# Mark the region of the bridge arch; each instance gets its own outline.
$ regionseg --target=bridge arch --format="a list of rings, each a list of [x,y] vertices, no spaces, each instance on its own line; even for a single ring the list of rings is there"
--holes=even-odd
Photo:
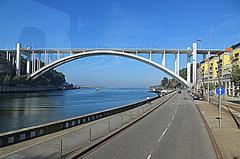
[[[31,74],[30,73],[29,79],[35,79],[39,77],[41,75],[49,70],[50,70],[68,62],[78,59],[86,57],[104,55],[114,55],[121,56],[136,60],[152,66],[164,72],[178,81],[184,85],[188,87],[191,87],[190,83],[189,83],[184,79],[180,76],[169,69],[160,64],[143,57],[133,54],[119,51],[109,50],[92,50],[94,51],[89,51],[76,53],[72,55],[62,58],[53,62],[52,63],[45,66],[44,66],[35,72]]]

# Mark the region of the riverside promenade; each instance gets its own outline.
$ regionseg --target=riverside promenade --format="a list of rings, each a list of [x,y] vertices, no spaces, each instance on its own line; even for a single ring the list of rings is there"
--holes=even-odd
[[[46,135],[29,140],[8,146],[0,148],[0,158],[61,158],[66,158],[79,151],[83,151],[99,142],[109,135],[116,133],[122,129],[142,118],[161,105],[171,98],[176,93],[174,92],[165,96],[152,101],[133,109],[120,113],[113,115],[97,120],[84,124]]]
[[[230,111],[226,106],[222,106],[222,114],[221,112],[222,118],[222,124],[220,129],[219,126],[219,114],[218,109],[216,104],[212,104],[212,103],[209,104],[205,101],[201,101],[195,100],[194,102],[199,109],[202,115],[205,119],[211,131],[213,136],[212,139],[220,154],[218,155],[221,155],[220,158],[229,159],[240,159],[240,149],[239,151],[240,145],[240,130],[238,127],[238,125],[234,119],[232,114],[231,114],[234,110],[230,110],[233,111],[230,114]],[[237,114],[233,114],[238,116],[237,112],[233,112]]]

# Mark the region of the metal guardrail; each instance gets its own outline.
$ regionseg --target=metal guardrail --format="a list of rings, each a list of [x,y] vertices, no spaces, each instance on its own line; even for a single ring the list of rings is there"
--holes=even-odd
[[[0,134],[0,148],[3,147],[18,143],[32,139],[45,135],[56,132],[83,124],[101,119],[115,114],[121,113],[128,110],[138,107],[142,105],[150,102],[160,97],[156,96],[151,98],[147,100],[144,100],[127,105],[116,108],[93,113],[81,116],[75,117],[68,119],[58,121],[45,124],[37,126],[35,126],[14,131],[5,132]]]

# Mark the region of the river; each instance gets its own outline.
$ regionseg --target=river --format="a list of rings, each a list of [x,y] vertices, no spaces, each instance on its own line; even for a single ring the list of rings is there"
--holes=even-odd
[[[29,93],[5,94],[0,94],[0,132],[10,131],[26,127],[33,126],[49,122],[72,117],[91,113],[128,104],[145,99],[149,97],[155,96],[156,94],[148,92],[147,89],[102,89],[98,91],[94,89],[80,89],[78,90],[70,90],[50,92]]]

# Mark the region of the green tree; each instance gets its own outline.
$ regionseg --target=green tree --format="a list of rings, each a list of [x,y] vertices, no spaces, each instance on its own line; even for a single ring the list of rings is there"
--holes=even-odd
[[[187,80],[187,68],[181,68],[183,69],[179,70],[179,75],[186,80]]]
[[[19,85],[24,85],[28,84],[27,79],[27,75],[21,75],[19,76],[13,76],[11,79],[10,85],[16,85],[14,86]]]
[[[9,65],[10,71],[6,72],[2,71],[2,74],[0,69],[0,85],[10,85],[14,86],[19,85],[49,85],[60,86],[66,82],[65,75],[62,73],[55,70],[52,70],[48,71],[44,74],[35,80],[29,81],[28,79],[27,81],[26,66],[27,60],[22,57],[21,58],[21,74],[23,75],[18,76],[17,77],[15,73],[15,69],[12,65],[12,64],[5,60],[7,59],[0,57],[0,64],[2,64]],[[41,62],[41,66],[45,65],[43,64],[45,63]]]
[[[3,80],[2,84],[5,85],[9,85],[11,81],[11,75],[6,75],[3,79]]]
[[[51,70],[47,72],[38,78],[34,80],[31,81],[31,83],[33,83],[35,85],[49,85],[60,86],[66,82],[65,75],[63,73],[59,72],[58,72],[55,70]]]
[[[234,65],[232,69],[232,76],[231,77],[232,83],[233,81],[236,89],[235,92],[236,94],[240,92],[240,89],[238,88],[237,90],[237,86],[238,87],[240,87],[240,67],[235,65]]]
[[[162,81],[161,82],[161,86],[165,88],[168,84],[168,80],[169,81],[167,77],[163,77]]]

